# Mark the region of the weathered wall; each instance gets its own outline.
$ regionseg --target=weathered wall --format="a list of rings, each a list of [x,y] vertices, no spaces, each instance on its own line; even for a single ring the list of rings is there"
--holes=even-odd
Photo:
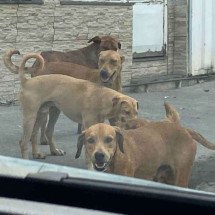
[[[38,52],[46,50],[60,50],[65,51],[79,48],[87,45],[87,41],[94,36],[99,35],[105,35],[109,34],[119,38],[122,44],[122,53],[125,57],[126,61],[123,67],[123,85],[129,84],[133,78],[138,76],[142,77],[154,75],[180,74],[185,72],[187,51],[186,46],[186,27],[181,29],[182,25],[186,24],[187,14],[185,13],[187,6],[187,1],[182,1],[168,0],[168,30],[167,57],[161,60],[146,62],[132,62],[132,6],[128,4],[120,5],[101,5],[60,5],[59,0],[44,0],[44,5],[20,4],[0,4],[0,97],[0,102],[16,99],[19,84],[17,75],[11,74],[5,67],[2,60],[3,55],[7,49],[14,48],[18,49],[23,54],[34,51]],[[18,63],[20,57],[15,57],[14,61]]]
[[[189,17],[188,12],[189,14],[188,1],[186,0],[168,0],[169,14],[168,22],[170,27],[170,22],[172,22],[172,39],[169,33],[169,40],[171,40],[173,45],[173,67],[174,68],[169,71],[173,74],[187,75],[188,73],[187,68],[188,70],[188,19]],[[172,21],[169,20],[172,19]]]

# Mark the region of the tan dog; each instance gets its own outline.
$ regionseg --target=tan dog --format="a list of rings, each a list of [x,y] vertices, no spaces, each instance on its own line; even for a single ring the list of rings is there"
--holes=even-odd
[[[183,187],[187,187],[196,153],[196,144],[194,140],[196,140],[208,148],[215,149],[215,145],[207,141],[199,134],[193,130],[184,128],[179,124],[177,111],[169,105],[166,105],[167,111],[167,117],[165,120],[156,122],[150,121],[145,121],[141,127],[135,129],[125,130],[118,127],[114,127],[101,123],[91,126],[80,135],[78,139],[78,149],[76,154],[76,158],[80,157],[82,146],[85,145],[86,162],[89,169],[93,169],[99,171],[104,171],[117,174],[152,180],[154,179],[160,166],[164,165],[168,165],[171,167],[175,177],[174,182],[175,185]],[[129,120],[133,122],[137,120]]]
[[[80,65],[72,63],[66,62],[44,62],[44,59],[41,63],[40,60],[42,58],[37,58],[37,62],[41,64],[40,65],[44,64],[44,68],[25,68],[30,72],[32,77],[41,75],[54,74],[59,74],[67,75],[72,77],[91,81],[97,83],[115,90],[120,92],[122,91],[121,80],[121,76],[122,64],[125,60],[123,56],[121,56],[118,52],[110,50],[100,52],[99,57],[99,69],[93,69]],[[38,119],[42,127],[41,132],[41,136],[40,140],[42,144],[47,144],[46,133],[45,135],[48,113],[50,119],[47,128],[47,133],[51,133],[50,129],[55,125],[52,124],[56,122],[59,116],[59,110],[52,106],[51,112],[45,111],[41,111]],[[10,68],[12,67],[19,68],[18,66],[14,65],[11,60],[12,55],[19,54],[18,50],[13,49],[6,52],[4,56],[4,62],[7,67]],[[81,130],[81,126],[79,126],[78,132],[79,134]],[[113,120],[109,122],[113,122]]]
[[[69,62],[81,65],[92,68],[98,68],[98,64],[99,54],[101,51],[110,50],[116,51],[121,48],[121,43],[117,40],[114,38],[110,36],[105,36],[101,37],[97,36],[89,40],[88,43],[94,42],[93,43],[86,47],[77,50],[65,52],[55,51],[45,51],[41,53],[41,54],[43,58],[46,62]],[[18,74],[19,70],[19,67],[13,64],[10,58],[10,56],[6,57],[8,58],[3,58],[6,60],[5,63],[6,67],[12,72],[16,74]],[[25,68],[25,72],[28,73],[32,73],[32,69],[30,68]],[[33,66],[34,67],[39,67],[39,61],[36,61]],[[19,52],[16,53],[19,54]]]
[[[120,118],[124,117],[123,108],[126,106],[130,107],[132,113],[130,117],[137,117],[137,101],[130,97],[109,88],[104,87],[88,81],[74,78],[68,76],[57,74],[38,76],[29,80],[24,77],[24,67],[27,60],[31,58],[35,58],[39,56],[42,59],[41,55],[35,54],[29,54],[24,57],[20,67],[20,72],[19,72],[21,84],[20,95],[20,99],[23,110],[23,135],[20,144],[22,156],[24,158],[28,158],[28,142],[33,134],[37,133],[38,128],[35,124],[38,112],[41,106],[42,105],[47,102],[52,105],[52,103],[68,117],[72,120],[83,125],[84,129],[96,123],[102,122],[106,119],[114,117],[115,118],[119,117]],[[58,150],[52,140],[53,130],[48,138],[50,146],[51,153],[57,155],[62,155],[65,153],[61,150]],[[32,138],[32,153],[35,158],[43,158],[44,156],[38,152],[37,145],[33,136]],[[43,68],[44,64],[40,66]]]

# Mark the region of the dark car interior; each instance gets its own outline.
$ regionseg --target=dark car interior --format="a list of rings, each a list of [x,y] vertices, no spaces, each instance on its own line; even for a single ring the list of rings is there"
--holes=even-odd
[[[192,190],[187,192],[181,190],[176,191],[172,189],[160,189],[147,186],[141,186],[129,184],[108,182],[93,180],[67,177],[69,176],[66,174],[56,173],[54,178],[36,174],[29,175],[24,179],[1,176],[0,179],[0,196],[3,197],[34,201],[37,202],[50,203],[58,205],[62,205],[87,209],[91,209],[105,212],[125,214],[152,214],[158,211],[167,214],[171,214],[177,211],[178,213],[185,212],[192,210],[192,212],[200,212],[206,214],[211,214],[215,209],[215,197],[209,193],[193,192]],[[54,176],[53,172],[50,176]]]

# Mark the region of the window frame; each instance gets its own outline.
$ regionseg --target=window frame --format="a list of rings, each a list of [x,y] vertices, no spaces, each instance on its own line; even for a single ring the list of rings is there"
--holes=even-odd
[[[164,0],[163,3],[159,2],[156,4],[163,4],[163,42],[162,49],[159,51],[146,51],[148,52],[134,53],[132,50],[133,62],[147,61],[165,59],[167,56],[167,29],[168,31],[167,24],[167,0]],[[150,3],[142,1],[131,1],[137,3],[141,3],[150,5]],[[154,2],[153,4],[155,4]]]

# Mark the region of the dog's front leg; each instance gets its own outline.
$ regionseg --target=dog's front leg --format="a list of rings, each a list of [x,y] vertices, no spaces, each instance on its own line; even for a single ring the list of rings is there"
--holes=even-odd
[[[46,134],[47,140],[48,138],[48,143],[50,147],[50,151],[52,155],[54,155],[61,156],[65,154],[66,153],[62,150],[57,148],[55,142],[53,141],[53,137],[54,129],[55,125],[60,114],[60,110],[54,106],[52,106],[49,111],[49,121],[47,127]]]

